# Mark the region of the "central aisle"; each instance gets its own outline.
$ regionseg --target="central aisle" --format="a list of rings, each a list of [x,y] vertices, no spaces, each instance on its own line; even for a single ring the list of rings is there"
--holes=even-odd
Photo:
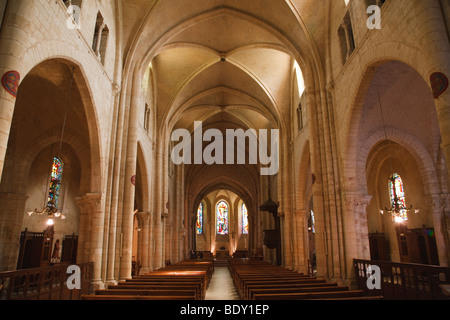
[[[215,267],[213,275],[211,279],[210,284],[206,292],[205,300],[239,300],[239,296],[235,289],[231,275],[227,267]]]

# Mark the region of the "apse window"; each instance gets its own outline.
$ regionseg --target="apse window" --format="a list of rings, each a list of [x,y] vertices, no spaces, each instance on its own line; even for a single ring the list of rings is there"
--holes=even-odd
[[[50,183],[49,187],[48,200],[48,206],[55,208],[58,208],[59,203],[60,205],[61,186],[63,171],[64,164],[63,164],[62,160],[57,157],[54,157],[52,167]]]
[[[242,233],[245,234],[249,234],[249,226],[248,215],[248,211],[246,206],[244,202],[242,205]]]
[[[202,235],[203,233],[203,203],[200,203],[199,208],[198,206],[197,214],[196,229],[197,235]]]
[[[216,209],[216,217],[217,225],[216,223],[217,234],[222,235],[228,235],[228,205],[225,201],[221,201],[217,204]]]
[[[316,231],[315,224],[315,215],[313,210],[310,210],[310,218],[308,222],[308,230],[312,232],[313,233],[317,232]]]
[[[392,209],[395,214],[393,214],[393,218],[396,222],[400,222],[408,220],[407,208],[406,203],[403,180],[400,175],[395,172],[389,179],[389,192]]]

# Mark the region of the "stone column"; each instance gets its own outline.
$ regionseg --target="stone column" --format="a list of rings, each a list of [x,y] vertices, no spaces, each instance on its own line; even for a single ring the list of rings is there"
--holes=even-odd
[[[428,203],[430,205],[434,228],[440,266],[447,267],[449,266],[450,247],[449,238],[450,234],[449,213],[449,203],[448,194],[436,194],[429,196]]]
[[[346,275],[347,281],[353,282],[354,277],[353,259],[370,259],[370,252],[368,232],[367,215],[366,209],[370,202],[372,196],[364,195],[353,193],[347,193],[345,196],[345,208],[343,225],[344,237],[346,271]]]
[[[106,26],[105,22],[103,22],[97,26],[98,28],[96,47],[95,52],[97,56],[98,59],[101,60],[100,46],[101,46],[102,35],[103,31]]]
[[[118,260],[117,248],[118,228],[117,227],[118,222],[119,192],[121,180],[121,175],[120,164],[122,145],[122,138],[125,108],[123,103],[119,100],[121,88],[115,81],[112,86],[112,91],[115,99],[114,104],[116,122],[113,124],[113,128],[111,134],[111,146],[109,172],[108,174],[111,186],[109,214],[109,229],[106,278],[106,286],[118,284],[115,274],[116,261]]]
[[[171,247],[170,238],[170,225],[169,214],[168,212],[164,212],[162,213],[161,214],[161,232],[162,230],[161,239],[162,243],[161,254],[162,254],[161,259],[161,267],[165,266],[165,261],[171,257],[167,254]]]
[[[165,205],[166,201],[164,201],[165,197],[165,193],[163,190],[166,186],[165,182],[164,173],[167,173],[164,169],[164,162],[166,161],[164,155],[164,141],[159,141],[157,150],[156,159],[156,166],[155,171],[156,181],[154,190],[155,194],[155,199],[154,234],[154,244],[155,242],[154,255],[153,266],[157,269],[163,266],[164,260],[164,233],[165,229],[163,215],[164,217]]]
[[[8,193],[0,193],[0,206],[2,209],[0,216],[0,272],[5,271],[16,270],[18,257],[20,246],[20,238],[21,230],[25,209],[25,205],[27,198],[25,195]]]
[[[133,222],[135,206],[135,188],[130,179],[136,174],[137,160],[137,144],[138,138],[137,127],[138,123],[137,118],[138,111],[140,106],[141,82],[142,78],[139,70],[134,70],[131,90],[127,91],[130,93],[131,102],[128,126],[128,136],[127,141],[125,174],[122,221],[122,231],[123,235],[122,250],[122,255],[120,263],[120,271],[119,277],[121,280],[131,278],[132,270],[132,254],[133,232]]]
[[[20,82],[24,77],[23,73],[24,67],[24,62],[22,61],[25,51],[29,49],[26,45],[26,38],[29,34],[28,27],[33,25],[31,21],[35,14],[36,7],[34,3],[25,4],[21,1],[9,1],[7,9],[8,14],[5,14],[2,22],[0,38],[0,56],[3,56],[0,60],[0,79],[4,76],[6,72],[13,71],[17,71],[20,76]],[[0,178],[2,174],[8,143],[10,130],[16,103],[16,96],[8,92],[0,85]],[[14,86],[14,90],[18,90],[18,86]]]
[[[91,221],[90,226],[91,227],[89,249],[89,262],[94,262],[94,266],[92,284],[94,290],[104,288],[104,283],[101,277],[103,265],[102,264],[103,249],[104,227],[103,195],[99,193],[89,193],[84,196],[76,199],[82,213],[89,215]]]
[[[88,206],[83,206],[81,202],[79,202],[78,205],[80,209],[79,237],[78,241],[77,258],[77,263],[85,263],[89,262],[90,241],[91,237],[91,217],[88,211]],[[78,198],[77,201],[81,201],[81,198]]]
[[[417,12],[421,13],[417,17],[417,23],[421,25],[421,34],[426,35],[433,35],[433,37],[423,37],[421,45],[422,48],[427,48],[426,57],[424,53],[424,62],[427,66],[428,78],[435,72],[443,73],[448,78],[450,78],[450,45],[445,21],[443,15],[442,8],[438,0],[431,1],[418,1],[416,6]],[[435,97],[435,103],[442,140],[441,147],[445,155],[446,160],[447,170],[450,170],[450,87],[445,91]]]
[[[306,275],[308,272],[308,261],[309,253],[307,249],[308,245],[307,228],[307,211],[304,209],[297,209],[295,211],[293,223],[294,225],[294,237],[295,241],[294,248],[295,248],[294,255],[294,267],[296,271],[305,273]]]
[[[150,228],[151,216],[151,212],[139,212],[138,215],[143,224],[141,229],[142,235],[142,247],[138,249],[142,252],[140,252],[141,260],[142,266],[141,264],[140,274],[144,274],[151,271],[149,257],[149,247],[151,247]]]

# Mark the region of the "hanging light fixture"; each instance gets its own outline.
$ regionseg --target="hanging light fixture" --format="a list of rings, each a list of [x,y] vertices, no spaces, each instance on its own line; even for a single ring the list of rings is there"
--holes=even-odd
[[[66,217],[61,209],[57,208],[57,205],[55,200],[58,193],[59,185],[60,181],[58,178],[58,171],[62,169],[62,163],[59,163],[59,167],[55,162],[55,159],[61,159],[55,157],[52,168],[52,181],[46,206],[41,210],[36,209],[32,211],[28,211],[28,215],[31,216],[34,214],[40,215],[44,215],[44,214],[48,216],[47,225],[50,226],[54,225],[54,219],[59,218],[62,220],[66,219]],[[70,105],[72,88],[73,88],[74,72],[75,68],[73,66],[71,77],[68,98],[66,106],[63,124],[60,141],[59,150],[59,155],[61,155],[62,147],[67,118],[68,109]],[[50,196],[51,193],[54,196]]]
[[[413,210],[416,214],[420,212],[420,209],[414,209],[412,205],[407,208],[405,198],[403,187],[403,182],[398,174],[394,172],[392,164],[391,157],[389,157],[389,161],[390,167],[392,174],[389,178],[389,188],[391,207],[379,211],[383,215],[386,213],[391,215],[394,222],[398,223],[402,223],[408,220],[408,213]],[[377,93],[382,120],[386,144],[388,149],[391,144],[387,136],[387,132],[385,122],[381,101],[379,92],[377,86]]]

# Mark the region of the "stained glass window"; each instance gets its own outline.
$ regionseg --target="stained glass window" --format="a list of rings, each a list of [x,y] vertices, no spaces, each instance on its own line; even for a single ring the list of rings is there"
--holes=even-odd
[[[59,200],[61,189],[61,183],[63,171],[63,163],[60,158],[54,157],[52,167],[48,198],[48,205],[49,205],[55,208],[58,208]]]
[[[217,234],[223,235],[227,235],[228,233],[228,205],[225,201],[221,201],[217,204],[216,209],[217,229]]]
[[[197,211],[197,217],[196,228],[198,236],[203,234],[203,203],[200,203],[200,204]]]
[[[391,205],[395,211],[396,215],[393,219],[400,220],[404,221],[408,220],[407,209],[404,190],[404,187],[402,179],[396,172],[389,178],[389,190]]]
[[[313,232],[311,233],[315,233],[316,229],[315,228],[315,215],[313,210],[310,211],[311,216],[310,223],[310,230]]]
[[[246,205],[244,204],[246,203],[242,204],[242,225],[243,225],[242,229],[242,233],[244,234],[248,234],[249,232],[248,215],[248,211]]]

